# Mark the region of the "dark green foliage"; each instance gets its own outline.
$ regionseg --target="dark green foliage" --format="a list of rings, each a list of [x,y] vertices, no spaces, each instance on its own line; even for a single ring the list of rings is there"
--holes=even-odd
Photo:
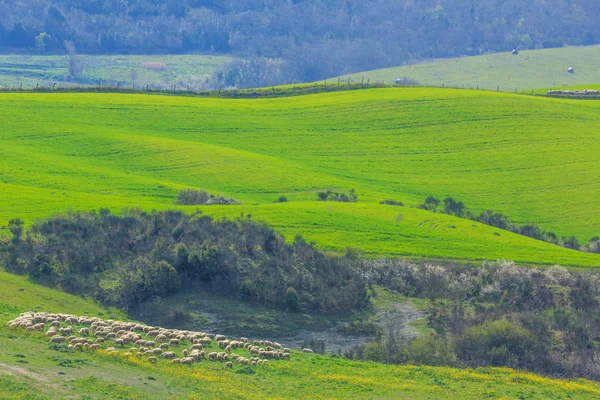
[[[166,296],[193,282],[203,283],[207,290],[215,290],[283,309],[326,312],[333,311],[337,312],[360,308],[369,303],[364,280],[355,274],[356,258],[350,255],[340,256],[324,254],[298,236],[292,245],[285,244],[284,238],[262,223],[255,222],[248,218],[216,221],[199,213],[191,215],[180,212],[160,212],[145,213],[138,210],[129,210],[122,216],[111,215],[106,209],[97,213],[75,213],[36,223],[21,241],[0,241],[0,261],[12,272],[28,273],[33,279],[48,285],[60,287],[72,293],[90,295],[106,303],[121,306],[134,306],[154,296]]]
[[[234,204],[241,204],[231,197],[227,198],[220,194],[216,195],[207,192],[203,190],[190,189],[186,189],[179,193],[178,198],[176,203],[183,205],[210,205],[217,204],[221,205]]]
[[[446,214],[453,215],[459,217],[463,217],[465,214],[465,207],[463,203],[459,201],[454,200],[452,197],[447,197],[449,198],[444,199],[444,211]]]
[[[428,196],[423,204],[420,205],[420,208],[431,211],[436,211],[438,206],[440,202],[439,199],[436,198],[432,196]]]
[[[331,189],[326,192],[319,192],[318,195],[319,200],[324,201],[350,202],[357,202],[357,196],[354,189],[350,189],[349,194],[334,192]]]
[[[346,352],[346,357],[386,362],[471,367],[503,366],[559,376],[579,377],[600,380],[600,369],[595,366],[600,357],[597,340],[600,335],[600,304],[598,300],[600,293],[600,274],[593,272],[572,272],[558,266],[543,269],[521,268],[508,261],[486,262],[480,267],[461,267],[445,268],[429,265],[418,266],[404,260],[364,260],[361,272],[369,285],[378,284],[406,295],[432,299],[427,318],[427,325],[432,334],[407,343],[402,340],[403,332],[391,323],[375,341]]]
[[[299,296],[297,292],[294,288],[290,287],[286,290],[285,295],[285,303],[288,309],[289,309],[295,312],[299,312],[300,310],[300,300]]]
[[[463,202],[457,201],[450,196],[444,200],[444,213],[458,217],[471,219],[500,229],[509,230],[514,233],[566,247],[575,250],[581,250],[581,244],[575,236],[567,237],[563,236],[562,240],[558,240],[556,234],[552,232],[546,232],[538,226],[533,224],[526,224],[521,226],[514,224],[510,224],[508,218],[501,213],[496,213],[491,210],[484,211],[478,217],[467,210]],[[424,203],[419,206],[420,208],[434,212],[436,213],[439,200],[432,196],[428,196]],[[600,252],[600,239],[594,237],[583,251]],[[382,202],[380,204],[390,204]]]
[[[273,202],[276,203],[288,202],[288,200],[286,196],[283,195],[281,196],[275,201]]]
[[[389,200],[384,200],[380,202],[380,204],[389,205],[400,206],[404,206],[404,203],[400,201],[398,201],[387,199]]]

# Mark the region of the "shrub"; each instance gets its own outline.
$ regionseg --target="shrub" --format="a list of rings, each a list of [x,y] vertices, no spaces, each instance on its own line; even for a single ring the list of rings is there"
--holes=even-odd
[[[389,200],[384,200],[379,203],[382,204],[387,205],[400,206],[404,206],[404,203],[400,201],[391,200],[387,199]]]
[[[176,204],[185,205],[210,205],[217,204],[221,205],[236,204],[241,204],[231,197],[227,198],[220,194],[215,195],[203,190],[187,189],[180,192],[177,199]]]
[[[436,211],[437,208],[440,202],[439,199],[436,198],[432,196],[428,196],[423,204],[420,205],[420,208],[431,211]]]
[[[286,290],[285,295],[285,303],[288,309],[289,309],[295,312],[299,312],[300,310],[300,300],[299,296],[297,292],[294,288],[290,287]]]
[[[358,198],[354,189],[350,189],[350,191],[348,195],[344,193],[332,192],[330,189],[326,192],[318,192],[318,197],[320,201],[326,201],[349,202],[357,202]]]
[[[283,195],[281,196],[275,201],[273,202],[275,203],[279,203],[288,202],[288,200],[286,196]]]

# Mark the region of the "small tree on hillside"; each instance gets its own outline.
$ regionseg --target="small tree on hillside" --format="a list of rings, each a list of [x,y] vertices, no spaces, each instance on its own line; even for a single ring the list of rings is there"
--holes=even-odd
[[[297,292],[294,288],[290,287],[286,290],[285,297],[285,303],[288,308],[289,309],[295,312],[299,312],[300,310],[300,300],[299,296]]]

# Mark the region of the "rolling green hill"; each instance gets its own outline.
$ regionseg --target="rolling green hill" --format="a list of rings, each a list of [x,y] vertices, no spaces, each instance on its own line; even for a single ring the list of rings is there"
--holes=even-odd
[[[266,220],[291,239],[298,232],[325,248],[342,251],[349,245],[373,254],[472,260],[506,258],[525,263],[600,266],[600,255],[573,251],[469,221],[416,209],[427,195],[452,196],[478,212],[491,209],[505,213],[515,223],[535,223],[559,235],[576,235],[584,243],[597,233],[600,220],[596,199],[600,191],[596,182],[600,149],[596,136],[600,125],[599,103],[466,90],[410,88],[385,88],[268,99],[214,99],[149,95],[5,93],[0,95],[0,221],[22,216],[29,223],[60,211],[127,207],[200,209],[209,215],[234,217],[243,212]],[[241,206],[174,206],[178,191],[191,187],[231,196],[245,203]],[[355,187],[360,203],[317,202],[317,192],[330,188],[344,192]],[[405,202],[406,208],[378,204],[386,198]],[[282,194],[290,202],[272,204]]]
[[[69,73],[65,56],[37,56],[15,55],[0,55],[0,87],[31,89],[37,86],[51,86],[55,84],[59,87],[82,86],[97,86],[99,82],[104,85],[119,85],[131,88],[134,83],[139,87],[145,87],[149,85],[153,88],[160,89],[171,88],[174,84],[180,89],[190,86],[195,89],[202,88],[205,79],[210,76],[218,67],[232,61],[230,56],[178,55],[127,56],[129,55],[104,56],[78,55],[77,60],[82,70],[75,80],[67,79]]]
[[[586,380],[556,380],[504,368],[458,369],[439,367],[395,366],[353,361],[293,351],[291,360],[275,362],[255,367],[244,367],[237,364],[230,370],[225,368],[223,363],[203,361],[190,366],[170,364],[162,360],[154,365],[135,357],[76,351],[70,352],[63,346],[50,345],[46,336],[7,328],[6,322],[15,318],[23,311],[47,311],[116,319],[127,318],[118,312],[103,308],[92,302],[35,285],[24,278],[0,272],[0,286],[2,290],[0,301],[0,399],[37,399],[74,398],[98,399],[195,398],[243,399],[264,398],[361,398],[436,399],[443,397],[458,399],[500,398],[511,399],[523,398],[532,399],[595,399],[600,395],[600,385]]]
[[[351,75],[352,80],[360,82],[363,76],[366,81],[384,81],[389,84],[402,77],[410,77],[423,85],[446,86],[476,88],[478,84],[480,89],[495,90],[499,87],[501,91],[515,91],[515,89],[527,91],[540,88],[580,85],[600,83],[600,72],[596,66],[600,55],[600,46],[589,46],[587,47],[567,47],[563,48],[520,51],[518,55],[502,53],[453,59],[444,59],[404,66],[363,72]],[[567,67],[574,67],[575,73],[570,75],[567,71]]]

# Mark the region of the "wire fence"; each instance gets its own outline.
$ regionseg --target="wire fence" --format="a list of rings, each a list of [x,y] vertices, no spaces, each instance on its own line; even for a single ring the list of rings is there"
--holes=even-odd
[[[32,85],[15,84],[11,85],[6,83],[0,87],[0,92],[89,92],[122,93],[173,94],[204,97],[272,97],[309,94],[313,93],[388,87],[405,88],[409,87],[422,88],[458,89],[503,92],[513,92],[518,94],[581,99],[600,99],[600,95],[591,93],[562,93],[558,91],[541,92],[534,89],[521,90],[517,87],[507,90],[499,85],[491,88],[482,85],[462,84],[421,84],[413,82],[374,80],[363,76],[359,79],[350,76],[346,78],[340,78],[328,79],[313,83],[306,83],[250,89],[222,88],[214,89],[194,89],[191,85],[145,84],[141,85],[137,84],[105,83],[101,80],[96,84],[78,85],[67,83],[38,84]]]

